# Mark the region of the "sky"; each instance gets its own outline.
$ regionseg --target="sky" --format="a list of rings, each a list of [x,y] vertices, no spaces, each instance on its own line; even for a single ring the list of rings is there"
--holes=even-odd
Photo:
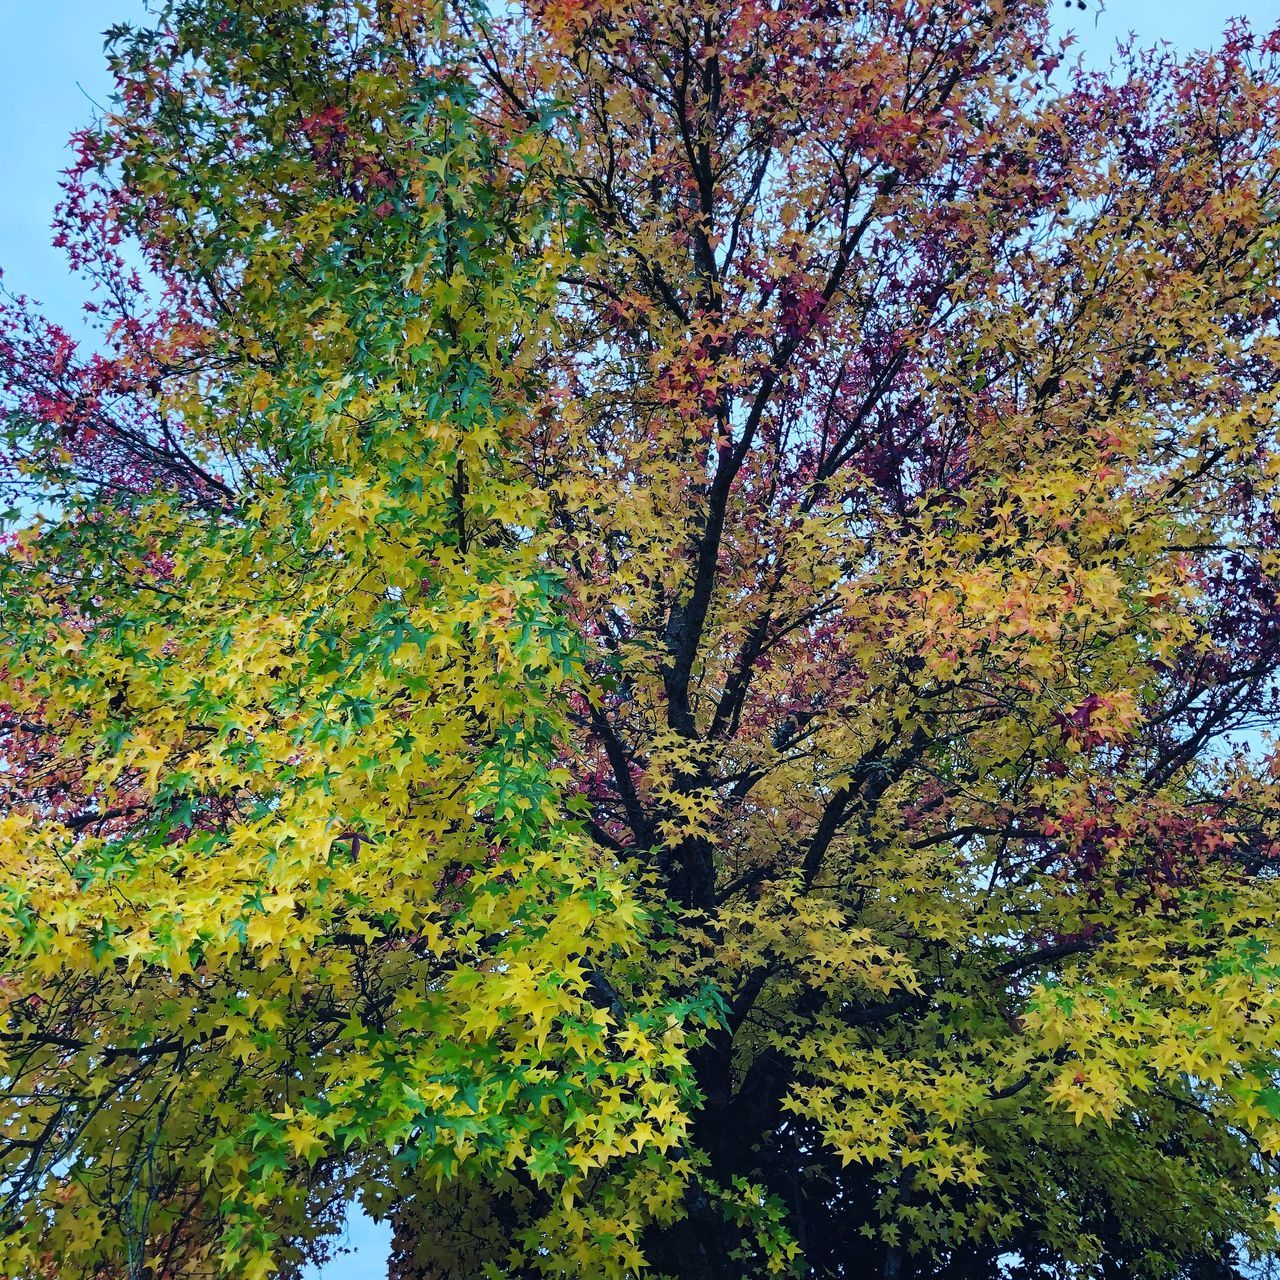
[[[76,332],[85,292],[67,273],[60,251],[51,248],[48,225],[58,194],[58,174],[69,163],[67,136],[92,118],[95,102],[106,105],[111,85],[102,55],[102,30],[115,23],[139,19],[143,12],[142,0],[0,0],[0,265],[6,289],[40,299],[48,316]],[[1168,41],[1183,52],[1214,45],[1228,16],[1247,16],[1261,29],[1280,21],[1280,0],[1111,0],[1100,15],[1093,0],[1085,13],[1062,0],[1054,0],[1055,27],[1074,30],[1080,39],[1077,48],[1093,65],[1104,65],[1117,39],[1134,32],[1142,44]],[[346,1241],[353,1249],[308,1280],[371,1280],[383,1274],[390,1232],[354,1213]]]

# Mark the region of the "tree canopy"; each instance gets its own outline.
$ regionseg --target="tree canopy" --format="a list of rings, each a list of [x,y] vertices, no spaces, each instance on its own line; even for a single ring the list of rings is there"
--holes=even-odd
[[[267,1277],[324,1257],[350,1201],[394,1223],[391,1275],[409,1280],[503,1277],[1229,1278],[1280,1248],[1280,536],[1280,38],[1232,25],[1213,54],[1126,51],[1109,76],[1075,69],[1040,0],[462,0],[158,0],[148,24],[107,33],[117,99],[78,143],[55,235],[94,284],[101,340],[91,352],[20,297],[0,306],[1,480],[11,502],[0,573],[0,1273],[17,1277]]]

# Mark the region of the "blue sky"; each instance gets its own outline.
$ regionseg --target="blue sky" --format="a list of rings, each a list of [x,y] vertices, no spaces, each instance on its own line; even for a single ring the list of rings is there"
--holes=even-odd
[[[50,246],[47,227],[58,195],[58,173],[68,164],[67,136],[92,116],[94,100],[105,104],[110,85],[101,54],[101,31],[114,23],[138,18],[144,9],[141,0],[0,0],[0,225],[0,265],[8,289],[40,298],[49,317],[76,330],[84,291],[68,276],[61,254]],[[1280,0],[1110,0],[1105,13],[1083,12],[1055,0],[1055,23],[1061,29],[1074,28],[1080,37],[1079,47],[1090,62],[1104,63],[1117,38],[1134,31],[1145,44],[1167,39],[1183,51],[1214,44],[1228,15],[1244,15],[1261,27],[1280,21]],[[349,1242],[354,1251],[325,1268],[319,1280],[371,1280],[382,1273],[390,1235],[358,1214],[349,1227]]]

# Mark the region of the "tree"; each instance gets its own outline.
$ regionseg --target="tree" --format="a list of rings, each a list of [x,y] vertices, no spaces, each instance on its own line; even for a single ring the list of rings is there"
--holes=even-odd
[[[163,32],[116,38],[125,118],[82,142],[85,165],[71,177],[66,222],[85,234],[113,307],[114,356],[79,363],[60,332],[15,318],[7,341],[15,479],[57,504],[9,545],[4,563],[4,877],[6,1274],[266,1275],[327,1229],[348,1195],[380,1205],[407,1179],[484,1173],[503,1186],[510,1167],[544,1181],[566,1167],[661,1186],[664,1150],[684,1141],[689,1110],[680,1022],[710,1004],[631,990],[630,966],[651,914],[611,864],[576,834],[554,750],[562,688],[582,666],[544,546],[542,500],[511,469],[552,278],[525,246],[549,211],[532,132],[518,172],[469,121],[467,81],[442,57],[419,67],[352,26],[353,11],[285,7],[264,15],[175,7]],[[598,1224],[565,1195],[530,1225],[590,1254]],[[113,226],[136,226],[162,295],[150,314],[111,238]],[[89,175],[114,164],[122,177],[111,191]]]
[[[112,354],[87,359],[18,302],[5,313],[11,481],[26,496],[3,565],[5,1146],[9,1274],[264,1275],[318,1252],[346,1198],[394,1217],[396,1275],[918,1276],[1230,1276],[1276,1248],[1280,1091],[1277,683],[1280,40],[1232,26],[1220,51],[1188,60],[1130,50],[1115,76],[1061,75],[1042,2],[566,0],[482,10],[386,0],[171,0],[150,31],[113,33],[119,111],[83,137],[60,232],[101,285]],[[132,276],[118,244],[138,240],[155,288]]]

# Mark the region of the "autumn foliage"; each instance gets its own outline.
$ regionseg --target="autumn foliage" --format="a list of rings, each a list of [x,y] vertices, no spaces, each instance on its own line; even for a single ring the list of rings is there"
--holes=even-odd
[[[166,0],[143,29],[107,33],[119,93],[113,111],[80,136],[54,234],[95,288],[96,341],[78,343],[21,298],[0,307],[1,480],[12,506],[0,562],[0,1273],[16,1277],[268,1277],[324,1256],[351,1201],[395,1225],[391,1275],[408,1280],[496,1277],[1197,1277],[1241,1277],[1280,1245],[1280,419],[1280,38],[1234,25],[1208,56],[1126,51],[1108,76],[1075,69],[1040,0],[558,0],[478,6],[430,0]]]

